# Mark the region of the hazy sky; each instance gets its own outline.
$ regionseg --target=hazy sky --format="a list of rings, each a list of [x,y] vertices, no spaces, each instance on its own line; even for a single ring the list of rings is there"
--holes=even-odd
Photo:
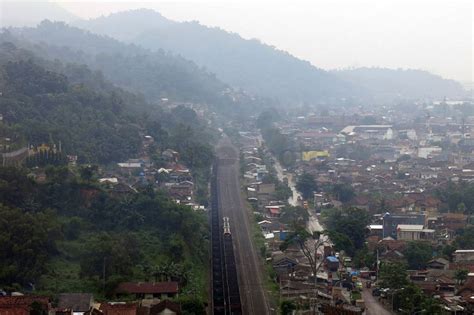
[[[411,68],[428,70],[446,77],[463,81],[473,81],[473,56],[474,30],[473,19],[474,1],[470,0],[304,0],[270,1],[261,0],[247,1],[221,0],[153,1],[149,2],[137,1],[68,1],[56,0],[66,9],[83,18],[95,17],[127,9],[145,7],[159,10],[165,17],[179,21],[196,20],[208,26],[218,26],[226,30],[238,33],[245,38],[257,38],[268,44],[287,51],[296,56],[307,60],[319,67],[327,69],[366,66],[380,66],[394,68]]]

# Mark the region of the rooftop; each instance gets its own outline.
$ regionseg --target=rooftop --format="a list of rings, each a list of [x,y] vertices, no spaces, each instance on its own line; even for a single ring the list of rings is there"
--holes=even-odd
[[[400,224],[398,225],[397,226],[397,230],[408,231],[423,231],[424,227],[423,225],[414,225],[404,224]]]

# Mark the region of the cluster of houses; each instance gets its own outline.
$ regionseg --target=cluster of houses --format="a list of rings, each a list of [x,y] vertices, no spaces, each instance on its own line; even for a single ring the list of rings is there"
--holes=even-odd
[[[293,163],[284,166],[287,177],[296,177],[304,173],[311,175],[319,186],[312,200],[298,202],[300,206],[314,205],[313,214],[317,216],[323,208],[354,207],[365,209],[374,217],[368,229],[367,245],[370,251],[377,251],[379,263],[388,262],[406,262],[404,251],[410,241],[423,241],[431,245],[434,257],[423,270],[410,271],[410,279],[428,295],[441,300],[446,313],[469,314],[474,308],[474,248],[455,251],[452,257],[441,258],[441,248],[452,243],[461,229],[471,224],[471,216],[464,206],[453,210],[436,192],[452,183],[471,183],[474,178],[474,141],[471,137],[471,130],[474,125],[474,116],[459,115],[458,104],[415,105],[411,111],[384,108],[365,111],[355,108],[353,113],[344,115],[334,114],[323,116],[315,114],[288,118],[275,124],[281,134],[285,135],[290,145],[289,149],[294,155]],[[281,222],[280,217],[288,201],[276,198],[274,185],[262,181],[273,168],[267,162],[269,153],[262,149],[261,138],[257,132],[241,133],[241,146],[244,165],[244,182],[249,200],[262,220],[258,222],[266,241],[267,258],[277,272],[282,297],[298,299],[300,303],[309,302],[317,289],[318,294],[327,294],[327,299],[333,302],[349,298],[346,291],[336,289],[341,284],[349,288],[352,277],[345,277],[353,273],[375,275],[376,270],[352,270],[351,257],[345,257],[333,251],[328,241],[316,255],[322,266],[315,277],[307,258],[298,247],[290,247],[283,252],[279,250],[291,227]],[[339,185],[344,185],[351,192],[344,198],[334,190]],[[467,278],[462,281],[455,278],[458,270],[468,270]],[[357,280],[351,284],[358,286]]]
[[[173,315],[177,315],[182,314],[181,305],[170,300],[178,295],[178,282],[168,282],[123,283],[116,288],[116,294],[119,301],[113,302],[100,302],[95,300],[92,294],[88,293],[67,293],[59,294],[54,300],[44,296],[24,295],[17,293],[0,295],[0,314],[5,315],[25,315],[36,314],[59,315]],[[128,297],[123,301],[119,300],[122,297]]]
[[[318,265],[316,276],[308,257],[297,244],[291,244],[282,252],[281,247],[291,232],[292,227],[290,222],[283,222],[282,216],[289,201],[279,199],[274,182],[269,182],[265,180],[268,175],[275,172],[274,167],[268,163],[272,156],[262,145],[261,140],[257,133],[247,132],[240,132],[241,161],[243,168],[243,183],[246,190],[246,196],[248,201],[253,207],[255,215],[258,219],[257,223],[265,240],[266,262],[271,265],[275,273],[281,299],[292,300],[310,309],[318,305],[319,309],[324,306],[337,313],[344,312],[344,314],[362,314],[363,305],[352,305],[349,291],[332,285],[339,281],[346,281],[348,286],[354,286],[352,278],[348,273],[342,277],[340,270],[348,260],[334,251],[331,243],[327,238],[321,241],[319,247],[312,252]],[[314,243],[307,246],[310,250],[314,249]]]
[[[180,162],[179,153],[171,149],[167,149],[160,152],[160,165],[158,166],[148,156],[148,150],[143,150],[143,157],[136,159],[130,159],[121,163],[117,163],[116,167],[102,171],[104,176],[98,180],[109,187],[114,194],[126,194],[136,192],[138,188],[150,185],[157,189],[165,190],[168,194],[176,203],[189,206],[196,210],[205,208],[195,201],[195,186],[190,169]],[[149,146],[153,141],[152,136],[144,136],[144,147]]]

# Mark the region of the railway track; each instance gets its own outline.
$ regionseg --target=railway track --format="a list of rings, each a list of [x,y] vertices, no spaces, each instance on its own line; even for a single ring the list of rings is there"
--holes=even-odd
[[[214,164],[213,171],[213,176],[211,182],[211,242],[212,272],[212,306],[213,314],[220,315],[242,314],[242,310],[236,264],[235,259],[232,236],[230,228],[230,221],[228,217],[221,218],[219,211],[219,201],[217,189],[217,169],[219,166],[219,160]]]
[[[241,194],[241,187],[239,181],[239,152],[232,144],[228,138],[223,137],[216,149],[217,157],[213,170],[212,201],[215,205],[212,215],[214,216],[213,231],[219,231],[213,234],[213,242],[220,242],[221,246],[215,246],[215,253],[220,255],[220,264],[215,262],[216,272],[221,271],[223,284],[221,288],[224,302],[220,305],[224,304],[225,311],[217,314],[244,314],[269,315],[275,313],[266,295],[264,280],[264,267],[260,256],[253,243],[251,220],[248,211],[243,202]],[[231,233],[224,233],[223,227],[224,223],[224,217],[226,217]],[[240,307],[236,304],[240,299]],[[239,293],[239,299],[236,298]]]

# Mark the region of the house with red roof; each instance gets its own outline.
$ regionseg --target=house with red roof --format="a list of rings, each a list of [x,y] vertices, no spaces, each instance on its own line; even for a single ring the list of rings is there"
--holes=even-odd
[[[0,315],[30,315],[31,311],[36,310],[41,310],[47,312],[51,309],[51,305],[48,297],[23,295],[25,296],[0,296]]]
[[[280,217],[282,208],[285,206],[283,205],[268,205],[270,206],[265,206],[266,212],[268,217],[271,218],[276,218]]]
[[[103,315],[137,315],[137,311],[138,307],[137,303],[117,302],[109,302],[107,303],[102,303],[100,306],[100,311],[101,311]]]

